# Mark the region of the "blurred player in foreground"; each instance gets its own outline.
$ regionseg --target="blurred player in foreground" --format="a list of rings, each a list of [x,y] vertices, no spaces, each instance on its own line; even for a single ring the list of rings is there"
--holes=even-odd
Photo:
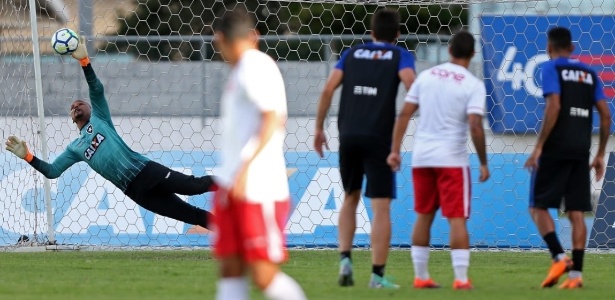
[[[210,229],[211,213],[191,205],[180,199],[175,193],[186,195],[196,195],[215,190],[215,185],[211,176],[195,177],[179,173],[157,163],[130,149],[118,134],[112,122],[109,107],[104,95],[104,88],[91,66],[86,47],[82,42],[72,55],[81,65],[89,87],[89,94],[92,105],[82,100],[75,100],[70,107],[70,116],[80,131],[79,137],[70,143],[65,151],[50,164],[37,158],[29,151],[25,142],[14,136],[10,136],[6,143],[6,149],[23,159],[46,177],[52,179],[59,177],[64,171],[77,162],[84,161],[96,172],[111,182],[140,206],[157,214],[175,219],[190,224]]]
[[[282,76],[274,60],[257,49],[258,38],[253,17],[240,7],[225,13],[215,26],[215,45],[232,68],[222,96],[222,116],[225,132],[222,150],[222,165],[218,180],[220,189],[216,194],[214,201],[216,232],[214,251],[219,261],[221,278],[218,282],[216,300],[242,300],[249,298],[249,286],[246,277],[249,273],[254,283],[268,299],[305,300],[304,292],[296,281],[280,270],[279,265],[287,258],[284,231],[290,206],[290,197],[283,149],[287,111],[285,88]]]
[[[377,12],[372,18],[371,25],[373,42],[356,46],[344,52],[331,74],[323,90],[319,101],[314,142],[314,148],[322,158],[324,146],[328,148],[324,131],[324,120],[331,103],[334,91],[342,84],[338,122],[340,142],[339,157],[340,171],[345,194],[339,217],[339,246],[340,256],[339,285],[350,286],[354,284],[351,252],[356,226],[356,210],[360,200],[364,175],[367,179],[366,196],[371,198],[373,214],[371,239],[372,255],[372,273],[369,285],[372,288],[395,288],[399,287],[384,276],[390,246],[391,232],[390,207],[391,201],[396,196],[395,175],[385,161],[391,149],[391,138],[396,112],[396,102],[400,81],[408,89],[415,78],[414,59],[409,50],[393,45],[399,34],[400,15],[397,11],[385,9]]]
[[[428,270],[430,231],[436,211],[441,207],[442,215],[449,220],[451,256],[455,277],[453,289],[471,289],[472,285],[467,274],[470,260],[469,239],[466,223],[470,215],[471,183],[467,144],[467,133],[469,129],[480,163],[480,182],[486,181],[490,176],[487,164],[485,138],[482,121],[486,102],[486,90],[484,84],[467,70],[474,53],[475,40],[470,33],[463,31],[454,35],[449,45],[450,62],[436,66],[421,72],[406,96],[405,103],[395,125],[392,151],[387,160],[393,170],[399,170],[401,162],[400,149],[410,119],[420,108],[420,118],[414,141],[414,149],[412,157],[412,172],[415,196],[415,210],[418,216],[413,231],[411,252],[415,273],[414,288],[436,288],[440,286],[431,279]]]
[[[581,276],[587,232],[584,213],[592,211],[590,173],[592,167],[596,172],[596,180],[600,180],[605,172],[604,156],[611,123],[611,116],[603,91],[603,86],[597,74],[586,65],[570,57],[574,49],[570,32],[567,28],[558,27],[549,30],[547,52],[552,59],[542,64],[543,93],[546,103],[542,126],[534,150],[525,165],[532,173],[530,196],[530,213],[551,253],[554,262],[541,286],[550,287],[558,283],[560,276],[570,270],[568,278],[559,287],[563,289],[582,288],[583,282]],[[567,257],[556,235],[554,222],[548,211],[549,208],[560,209],[562,200],[572,226],[572,259]],[[591,145],[593,108],[595,105],[600,117],[600,135],[598,151],[593,161],[589,167]]]

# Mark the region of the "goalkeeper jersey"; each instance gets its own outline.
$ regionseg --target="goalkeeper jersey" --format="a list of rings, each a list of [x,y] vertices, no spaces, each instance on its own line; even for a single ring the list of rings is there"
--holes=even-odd
[[[79,137],[70,143],[65,151],[61,154],[50,164],[36,158],[30,164],[48,178],[57,178],[67,169],[77,162],[84,161],[96,172],[122,190],[126,190],[128,186],[150,160],[144,156],[130,149],[116,131],[112,122],[109,107],[104,95],[103,85],[97,77],[92,67],[89,65],[83,68],[89,88],[89,93],[92,106],[92,114],[90,120],[80,131]]]

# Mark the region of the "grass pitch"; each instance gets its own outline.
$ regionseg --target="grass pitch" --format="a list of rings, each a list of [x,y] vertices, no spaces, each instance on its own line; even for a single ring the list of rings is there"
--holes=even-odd
[[[431,257],[430,272],[433,278],[445,287],[437,290],[415,290],[411,287],[412,269],[409,251],[392,251],[387,268],[387,276],[393,276],[402,287],[398,290],[371,290],[366,287],[370,270],[370,253],[366,251],[354,251],[353,258],[355,269],[355,287],[341,288],[336,285],[338,254],[334,251],[291,251],[291,261],[283,269],[301,283],[310,299],[528,299],[615,299],[615,283],[612,275],[615,268],[615,254],[586,254],[584,279],[586,287],[581,290],[564,291],[538,288],[550,263],[548,254],[532,252],[473,252],[471,258],[470,276],[474,282],[475,291],[453,291],[451,287],[453,278],[448,251],[433,251]],[[209,251],[154,251],[150,252],[62,252],[40,253],[0,253],[0,299],[214,299],[216,275],[216,265]],[[252,299],[263,299],[257,291],[253,290]]]

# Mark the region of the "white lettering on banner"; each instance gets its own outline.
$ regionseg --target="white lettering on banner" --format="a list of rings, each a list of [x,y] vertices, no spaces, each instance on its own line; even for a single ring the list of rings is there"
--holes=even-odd
[[[145,233],[145,228],[139,207],[136,203],[124,195],[122,191],[118,189],[111,183],[95,172],[90,171],[86,180],[82,185],[77,194],[72,200],[71,205],[68,210],[59,223],[56,230],[60,233],[85,234],[90,226],[110,226],[115,234],[122,234]],[[100,201],[106,198],[108,205],[108,209],[99,209]]]
[[[532,57],[528,58],[524,68],[522,63],[514,62],[517,52],[517,48],[513,46],[507,48],[501,63],[497,70],[495,70],[496,74],[496,80],[503,82],[511,81],[512,89],[516,91],[520,89],[524,86],[527,93],[534,96],[538,97],[542,96],[542,90],[536,83],[535,77],[536,67],[543,62],[549,60],[548,54],[538,54]]]
[[[19,234],[30,234],[34,232],[43,233],[47,233],[47,219],[44,211],[44,207],[38,207],[38,213],[25,209],[22,202],[27,193],[33,189],[38,187],[43,194],[42,188],[34,185],[34,178],[32,169],[23,168],[5,176],[0,182],[0,196],[3,210],[0,216],[2,229]],[[51,189],[53,191],[57,190],[57,186],[52,184]],[[38,201],[43,198],[42,194],[39,199],[27,199],[33,201]],[[39,173],[34,176],[42,176]],[[6,162],[5,166],[8,166],[8,162]],[[40,204],[44,205],[41,200]]]
[[[184,234],[184,227],[185,223],[177,220],[159,215],[155,214],[152,231],[153,234]],[[187,175],[192,175],[192,170],[189,168],[170,168],[176,171],[183,173]],[[183,201],[187,201],[187,196],[182,195],[178,195]]]
[[[393,57],[393,51],[391,50],[375,50],[363,49],[359,49],[354,52],[354,58],[359,59],[381,60],[391,60]]]
[[[344,191],[341,182],[341,177],[338,168],[319,168],[315,175],[310,182],[300,201],[287,224],[286,229],[290,234],[305,234],[314,233],[317,227],[322,226],[338,226],[339,212],[341,208]],[[371,233],[371,224],[363,201],[360,200],[357,210],[357,233],[367,234]],[[324,208],[331,195],[335,203],[335,208],[331,209]]]

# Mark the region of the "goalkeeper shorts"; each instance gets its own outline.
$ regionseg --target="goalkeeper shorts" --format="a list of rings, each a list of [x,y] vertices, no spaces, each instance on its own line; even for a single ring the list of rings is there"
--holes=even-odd
[[[433,213],[441,208],[443,216],[449,218],[469,218],[470,212],[471,188],[471,180],[469,167],[417,167],[412,169],[415,198],[415,210],[417,213],[428,214]]]

